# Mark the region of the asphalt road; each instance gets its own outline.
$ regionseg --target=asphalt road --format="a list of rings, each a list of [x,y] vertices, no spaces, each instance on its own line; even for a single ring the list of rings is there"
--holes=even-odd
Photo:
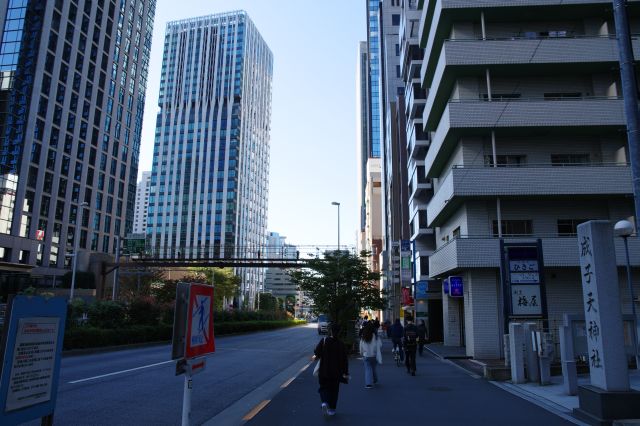
[[[63,357],[54,420],[54,425],[180,425],[184,381],[183,376],[175,376],[175,363],[170,360],[170,346],[158,346],[89,355]],[[316,324],[268,332],[216,338],[216,353],[208,359],[206,370],[193,377],[192,424],[201,424],[215,416],[303,357],[309,357],[317,340]]]

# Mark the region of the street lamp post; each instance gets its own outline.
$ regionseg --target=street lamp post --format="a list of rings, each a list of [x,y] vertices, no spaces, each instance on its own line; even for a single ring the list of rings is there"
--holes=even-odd
[[[632,330],[633,344],[634,356],[636,360],[636,368],[640,370],[640,356],[638,352],[637,319],[635,305],[635,299],[632,282],[632,278],[628,245],[628,237],[632,235],[633,231],[633,227],[632,223],[626,220],[621,220],[615,224],[614,229],[615,234],[623,239],[624,243],[626,259],[627,281],[628,286],[631,299],[631,303],[633,319]]]
[[[84,208],[88,206],[88,202],[82,202],[80,205],[80,210],[76,216],[76,225],[74,239],[74,249],[72,263],[72,276],[71,285],[70,289],[69,302],[72,302],[74,294],[77,264],[78,253],[79,249],[79,241],[81,232],[80,228],[83,215],[84,211]],[[80,220],[77,220],[79,216]]]
[[[340,203],[335,201],[330,204],[337,206],[338,207],[337,212],[338,210],[338,227],[337,225],[338,231],[338,252],[340,249]]]

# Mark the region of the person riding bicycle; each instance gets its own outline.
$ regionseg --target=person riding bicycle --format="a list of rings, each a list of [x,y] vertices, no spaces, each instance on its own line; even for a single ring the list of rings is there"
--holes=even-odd
[[[402,346],[402,340],[404,333],[404,329],[400,322],[401,321],[397,318],[394,323],[390,328],[390,336],[392,340],[393,345],[393,349],[399,351],[400,359],[402,361],[404,360],[404,356]]]

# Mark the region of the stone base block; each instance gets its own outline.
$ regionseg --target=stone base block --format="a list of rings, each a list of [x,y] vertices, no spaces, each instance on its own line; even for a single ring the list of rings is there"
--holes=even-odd
[[[640,419],[640,392],[635,391],[621,392],[614,392],[606,391],[590,385],[578,386],[579,408],[574,409],[573,413],[575,417],[591,425],[598,426],[611,426],[613,421],[623,419]]]

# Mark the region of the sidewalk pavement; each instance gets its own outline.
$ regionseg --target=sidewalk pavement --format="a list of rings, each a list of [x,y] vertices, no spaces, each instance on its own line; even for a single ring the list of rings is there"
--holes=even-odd
[[[554,376],[551,378],[552,384],[543,386],[536,383],[513,384],[509,382],[495,382],[496,385],[502,388],[525,398],[536,400],[541,405],[546,405],[568,413],[579,406],[578,396],[573,396],[567,395],[564,391],[562,376]],[[637,370],[630,370],[630,376],[631,387],[640,392],[640,372]],[[588,375],[579,375],[577,384],[582,385],[589,384],[590,380]]]
[[[566,414],[564,415],[571,416],[573,409],[579,407],[579,403],[578,396],[567,395],[564,390],[563,381],[562,376],[553,376],[551,379],[551,384],[543,386],[537,383],[532,383],[514,384],[509,381],[493,381],[489,382],[500,388],[553,412]],[[483,369],[473,360],[466,360],[462,357],[457,355],[461,354],[464,348],[454,347],[447,347],[440,344],[430,344],[425,347],[441,359],[453,359],[455,363],[466,370],[479,375],[483,375]],[[631,387],[640,392],[640,371],[636,370],[630,370],[629,375]],[[589,375],[578,375],[578,385],[584,385],[590,383]],[[576,419],[574,423],[581,424]]]
[[[321,413],[317,379],[312,374],[312,365],[293,380],[288,380],[281,385],[282,389],[271,401],[262,401],[245,418],[249,425],[302,425],[309,426],[326,424],[345,425],[365,424],[374,425],[416,424],[443,425],[543,425],[548,426],[572,424],[566,416],[557,415],[495,386],[489,382],[469,373],[447,360],[441,360],[425,351],[424,357],[418,357],[416,378],[407,374],[404,365],[397,367],[390,356],[391,343],[385,339],[383,347],[383,365],[378,366],[379,384],[372,389],[364,389],[364,372],[362,360],[358,358],[351,358],[350,363],[351,382],[347,385],[341,385],[336,417],[324,419]]]

